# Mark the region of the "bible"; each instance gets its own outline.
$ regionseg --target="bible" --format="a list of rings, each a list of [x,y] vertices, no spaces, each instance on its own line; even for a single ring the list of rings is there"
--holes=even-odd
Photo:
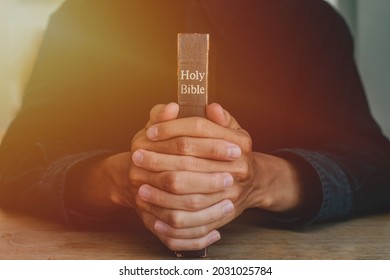
[[[178,92],[179,118],[190,117],[195,116],[206,117],[206,107],[208,100],[208,67],[209,59],[208,55],[209,51],[209,34],[183,33],[178,35],[178,48],[177,53],[178,67],[177,71],[178,79]],[[207,248],[199,250],[185,251],[175,251],[176,257],[189,258],[207,257]]]

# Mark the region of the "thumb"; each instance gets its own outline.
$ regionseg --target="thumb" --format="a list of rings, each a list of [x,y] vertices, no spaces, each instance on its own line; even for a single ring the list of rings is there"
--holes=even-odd
[[[221,105],[216,103],[211,103],[213,104],[208,105],[206,109],[208,119],[224,127],[226,127],[234,129],[238,129],[241,127],[240,126],[233,116],[232,117],[228,111],[224,110],[222,106]]]
[[[156,105],[151,109],[150,114],[150,121],[151,125],[175,119],[177,118],[179,110],[179,107],[177,103],[172,102],[166,105],[164,104],[160,104]]]

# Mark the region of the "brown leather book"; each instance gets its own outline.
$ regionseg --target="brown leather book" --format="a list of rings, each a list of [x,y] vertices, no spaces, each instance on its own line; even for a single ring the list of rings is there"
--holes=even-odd
[[[208,100],[208,66],[209,38],[209,34],[202,34],[191,33],[187,34],[178,34],[178,103],[180,107],[179,117],[184,117],[199,116],[206,117],[205,110]]]
[[[182,34],[178,34],[178,68],[177,72],[178,78],[178,92],[179,118],[190,117],[195,116],[206,117],[206,108],[208,100],[208,67],[209,59],[208,55],[209,51],[209,34],[184,33]],[[207,247],[201,250],[185,251],[175,251],[176,257],[189,258],[207,257]]]

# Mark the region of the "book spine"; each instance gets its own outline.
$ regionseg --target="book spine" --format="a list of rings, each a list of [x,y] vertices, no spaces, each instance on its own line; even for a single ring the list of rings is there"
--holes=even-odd
[[[178,34],[178,103],[180,107],[179,117],[186,117],[197,116],[206,117],[205,111],[208,100],[208,69],[209,59],[208,55],[209,51],[209,34],[201,34],[191,33],[189,34]]]
[[[206,108],[208,101],[208,75],[209,53],[209,34],[183,33],[178,35],[178,68],[177,72],[178,78],[178,92],[179,118],[191,117],[195,116],[206,117]],[[207,247],[201,250],[183,251],[176,251],[175,253],[177,257],[188,258],[198,258],[207,256]]]

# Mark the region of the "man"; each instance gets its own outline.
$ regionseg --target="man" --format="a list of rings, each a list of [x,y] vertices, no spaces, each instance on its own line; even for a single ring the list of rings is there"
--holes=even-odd
[[[118,0],[114,1],[67,1],[52,18],[27,90],[22,109],[10,128],[0,150],[1,192],[2,207],[32,211],[72,223],[101,222],[112,219],[133,207],[148,228],[172,250],[188,250],[204,248],[222,238],[217,230],[249,208],[255,208],[279,221],[296,225],[345,218],[358,214],[387,209],[390,204],[389,175],[390,144],[371,117],[353,58],[352,39],[343,21],[327,4],[319,0],[295,1],[290,0],[206,1],[133,1]],[[170,102],[176,99],[176,35],[184,32],[209,33],[211,40],[211,55],[210,84],[213,103],[207,107],[207,119],[197,118],[177,119],[178,105]]]

